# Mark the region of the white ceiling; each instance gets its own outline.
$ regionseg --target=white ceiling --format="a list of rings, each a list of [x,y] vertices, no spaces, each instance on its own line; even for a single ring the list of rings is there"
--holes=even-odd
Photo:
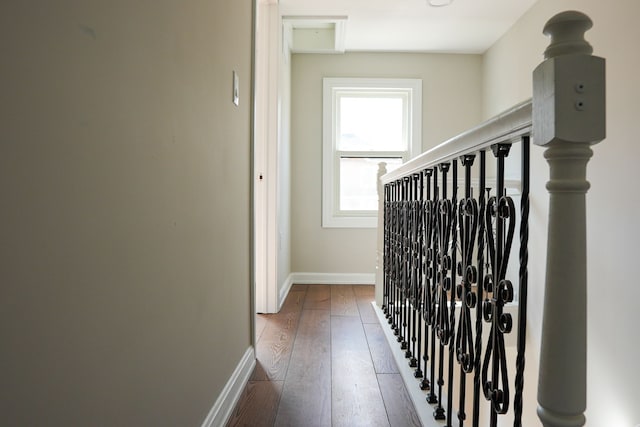
[[[427,0],[279,0],[280,12],[282,16],[347,16],[345,39],[345,51],[401,51],[475,53],[482,53],[504,34],[537,0],[454,0],[451,5],[443,7],[430,7]]]

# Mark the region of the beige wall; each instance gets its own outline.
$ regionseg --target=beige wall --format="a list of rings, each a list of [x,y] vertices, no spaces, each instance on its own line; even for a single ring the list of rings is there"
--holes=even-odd
[[[414,54],[383,54],[349,53],[341,55],[322,55],[300,54],[293,55],[292,68],[292,123],[291,131],[292,155],[291,222],[292,256],[291,267],[293,272],[314,273],[362,273],[375,274],[376,229],[325,229],[321,228],[322,168],[322,77],[374,77],[419,78],[423,80],[423,151],[479,122],[481,117],[481,57],[476,55]]]
[[[540,0],[484,57],[484,116],[489,117],[517,102],[531,97],[531,72],[540,61],[548,40],[541,33],[545,21],[559,11],[575,9],[586,13],[594,20],[594,28],[586,34],[594,49],[594,54],[607,58],[607,139],[594,148],[594,156],[589,165],[588,177],[592,186],[587,196],[589,316],[588,333],[588,395],[587,426],[609,426],[632,427],[640,424],[640,409],[638,402],[640,375],[637,365],[640,343],[637,331],[640,315],[637,305],[640,300],[640,287],[635,283],[640,225],[637,218],[640,207],[640,198],[635,190],[638,180],[637,160],[640,156],[640,147],[637,142],[637,122],[640,115],[640,87],[636,83],[637,71],[640,67],[640,52],[636,45],[640,37],[640,28],[637,24],[640,6],[636,0],[621,0],[611,3],[593,0]],[[546,223],[547,195],[544,185],[548,177],[548,168],[542,156],[542,148],[532,147],[532,179],[531,228],[537,232],[531,234],[530,254],[529,339],[531,351],[528,360],[530,399],[535,399],[535,381],[538,358],[543,294]],[[568,300],[566,305],[569,310],[572,304]]]
[[[201,424],[250,344],[250,147],[251,1],[148,0],[144,1],[45,0],[28,2],[4,1],[0,18],[0,94],[0,325],[0,372],[0,426],[34,426],[195,426]],[[241,81],[240,108],[231,103],[232,70],[237,70]]]

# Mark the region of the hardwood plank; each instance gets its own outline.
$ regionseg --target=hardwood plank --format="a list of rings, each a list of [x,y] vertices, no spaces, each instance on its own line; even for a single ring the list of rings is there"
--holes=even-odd
[[[331,290],[329,285],[308,285],[304,304],[303,309],[305,310],[314,309],[329,310],[331,306]]]
[[[378,323],[368,323],[363,325],[371,355],[374,365],[376,373],[381,374],[394,373],[394,374],[399,372],[387,340],[382,330],[382,326]]]
[[[357,305],[355,296],[352,285],[336,285],[331,287],[331,316],[359,316],[358,306]]]
[[[381,392],[383,397],[386,410],[391,427],[408,427],[412,426],[419,427],[422,425],[417,414],[400,374],[378,374],[378,380]]]
[[[362,324],[359,317],[343,316],[331,316],[332,390],[332,427],[347,426],[389,426],[381,393],[378,384]]]
[[[277,410],[283,387],[283,381],[249,381],[244,390],[242,395],[227,424],[228,427],[244,426],[267,427],[272,427],[276,418]]]
[[[375,300],[375,286],[373,285],[353,285],[353,290],[356,297],[371,297],[373,301],[374,298]]]
[[[296,338],[276,418],[275,426],[294,426],[325,427],[331,425],[331,359],[330,318],[328,310],[304,309],[301,315]]]
[[[300,317],[300,311],[291,311],[268,316],[268,322],[256,346],[256,357],[258,362],[256,368],[252,374],[251,380],[255,381],[264,380],[284,380],[289,363],[290,357],[292,351]]]
[[[258,342],[268,323],[268,317],[264,315],[260,314],[256,314],[255,319],[255,336],[256,342]]]
[[[306,288],[294,288],[292,287],[287,296],[278,314],[286,313],[291,312],[300,312],[303,308],[304,303],[307,291]]]
[[[355,286],[353,287],[360,316],[363,323],[379,323],[378,319],[373,308],[372,303],[375,299],[375,293],[374,286]]]

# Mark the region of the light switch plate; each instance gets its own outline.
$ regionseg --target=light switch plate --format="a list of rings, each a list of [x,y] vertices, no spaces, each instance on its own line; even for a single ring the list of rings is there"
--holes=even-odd
[[[237,107],[239,104],[239,77],[236,71],[234,69],[233,74],[233,102]]]

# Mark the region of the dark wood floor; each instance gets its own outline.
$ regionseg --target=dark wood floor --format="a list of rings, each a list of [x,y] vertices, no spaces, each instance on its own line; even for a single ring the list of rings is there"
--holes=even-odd
[[[380,325],[371,305],[374,295],[374,286],[322,285],[293,285],[280,313],[272,315],[256,315],[257,365],[227,426],[289,426],[302,427],[325,426],[389,426],[408,427],[421,425],[412,403],[407,393]]]

